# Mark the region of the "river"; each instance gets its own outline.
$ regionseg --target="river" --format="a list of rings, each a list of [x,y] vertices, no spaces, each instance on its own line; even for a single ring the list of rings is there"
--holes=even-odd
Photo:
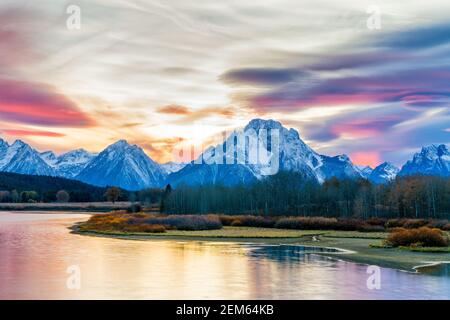
[[[300,250],[292,250],[292,246],[267,246],[259,244],[163,240],[138,241],[86,236],[72,234],[68,228],[74,223],[88,219],[87,214],[61,213],[18,213],[0,212],[0,299],[450,299],[450,277],[416,274],[381,268],[380,288],[368,289],[367,280],[370,276],[367,272],[367,266],[343,261],[314,254],[304,253]]]

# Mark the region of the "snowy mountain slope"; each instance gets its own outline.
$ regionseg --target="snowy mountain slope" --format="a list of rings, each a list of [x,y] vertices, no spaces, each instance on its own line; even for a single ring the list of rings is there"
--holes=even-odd
[[[88,163],[88,164],[75,178],[83,182],[99,186],[115,186],[130,190],[138,190],[151,187],[161,187],[165,178],[164,172],[159,165],[148,157],[141,148],[135,145],[130,145],[126,140],[121,140],[108,147]]]
[[[270,167],[274,167],[275,162],[278,171],[286,171],[301,172],[307,178],[321,182],[334,176],[341,178],[353,178],[362,177],[359,169],[351,163],[350,159],[346,156],[329,157],[320,155],[303,142],[296,130],[283,127],[280,122],[272,120],[253,119],[242,131],[235,131],[228,137],[224,144],[206,150],[199,158],[207,160],[200,164],[198,160],[176,173],[169,175],[168,182],[179,184],[204,184],[204,182],[228,185],[239,183],[243,180],[250,181],[263,178]],[[270,161],[256,163],[249,161],[250,147],[245,147],[237,142],[242,134],[248,137],[254,137],[254,145],[259,145],[266,160],[271,159]],[[223,149],[223,162],[230,163],[236,163],[232,166],[221,164],[215,164],[218,168],[213,170],[208,168],[209,164],[216,154],[221,154]],[[213,179],[193,179],[197,175],[203,176],[207,172],[217,172],[222,173]],[[245,162],[237,162],[238,154],[244,154]],[[249,171],[254,175],[253,179],[248,175]],[[268,137],[277,136],[279,137],[273,140]],[[273,136],[273,132],[279,133]],[[241,177],[238,175],[246,175]]]
[[[168,178],[167,183],[170,183],[173,187],[184,185],[190,186],[209,185],[221,185],[228,186],[241,185],[246,185],[257,181],[256,177],[250,169],[243,165],[235,164],[231,165],[215,164],[208,165],[206,164],[196,164],[190,163],[179,171],[171,174]]]
[[[80,174],[83,169],[87,166],[90,161],[96,157],[96,155],[88,152],[83,149],[78,149],[66,153],[59,156],[54,164],[54,166],[59,176],[69,178],[73,178]]]
[[[395,166],[392,164],[388,162],[384,162],[375,168],[368,177],[369,180],[374,183],[379,184],[384,184],[389,182],[390,181],[394,180],[400,170]]]
[[[417,174],[424,175],[434,175],[447,177],[450,176],[450,153],[447,146],[443,144],[439,145],[433,145],[427,146],[422,148],[420,152],[415,154],[412,160],[407,161],[405,165],[404,164],[399,173],[400,176],[413,175]]]
[[[368,178],[371,173],[372,173],[373,169],[369,166],[365,166],[361,167],[358,167],[359,170],[362,177],[364,178]]]
[[[9,144],[7,142],[0,138],[0,171],[4,165],[5,166],[8,162],[10,160],[6,158],[7,153],[9,148]]]
[[[57,176],[68,178],[73,178],[79,174],[84,168],[96,155],[90,153],[83,149],[77,149],[58,156],[52,151],[48,151],[40,153],[40,157],[51,167],[55,170]]]
[[[322,165],[318,168],[316,172],[318,176],[318,180],[322,182],[325,180],[335,177],[341,179],[348,179],[346,178],[354,179],[362,177],[360,170],[351,162],[350,158],[346,155],[340,155],[332,157],[328,156],[322,155]]]
[[[187,164],[186,163],[168,162],[160,165],[164,172],[168,175],[179,171],[184,168]]]
[[[0,153],[1,156],[0,161],[0,171],[33,175],[38,175],[55,176],[56,174],[55,170],[51,167],[42,159],[40,154],[36,150],[32,149],[29,145],[20,140],[16,140],[10,147],[3,140]]]
[[[52,151],[47,151],[40,153],[40,157],[50,166],[54,166],[54,165],[57,161],[58,160],[56,154]]]
[[[297,131],[293,129],[288,129],[282,126],[280,122],[272,120],[253,119],[244,129],[244,132],[248,132],[248,130],[254,130],[258,135],[263,128],[268,133],[275,129],[279,131],[279,150],[274,149],[271,144],[272,140],[263,138],[258,140],[265,148],[266,153],[278,151],[279,157],[278,156],[279,170],[286,171],[303,172],[308,177],[312,179],[318,179],[317,174],[315,172],[322,164],[322,158],[306,144],[301,140]],[[262,177],[261,165],[250,165],[258,178]],[[263,165],[262,168],[267,167],[267,165]]]

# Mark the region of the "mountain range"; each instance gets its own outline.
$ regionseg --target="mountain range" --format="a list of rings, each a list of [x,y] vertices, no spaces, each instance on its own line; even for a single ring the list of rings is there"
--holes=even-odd
[[[396,177],[417,174],[442,176],[446,177],[450,176],[450,154],[447,145],[433,145],[424,147],[399,169],[392,164],[386,162],[373,169],[369,167],[361,168],[355,165],[347,155],[328,156],[319,154],[306,144],[295,129],[286,129],[279,121],[256,119],[249,121],[247,126],[230,134],[224,143],[209,148],[194,161],[187,164],[170,162],[165,164],[159,164],[151,159],[139,146],[129,144],[125,139],[114,143],[98,154],[90,153],[83,149],[74,150],[58,156],[52,151],[39,152],[19,139],[10,145],[0,138],[0,171],[32,175],[63,177],[77,180],[100,187],[116,186],[129,190],[137,190],[154,187],[161,187],[168,183],[174,185],[199,185],[214,184],[231,185],[252,183],[266,176],[270,166],[276,164],[276,170],[300,172],[305,177],[321,183],[330,178],[365,178],[377,184],[386,183]],[[237,137],[242,134],[256,137],[255,143],[259,146],[258,157],[265,155],[267,161],[263,164],[250,162],[251,152],[250,148],[237,143]],[[269,133],[278,132],[276,144],[262,133]],[[211,158],[220,156],[226,165],[212,163]],[[245,154],[244,161],[239,161],[238,154]]]

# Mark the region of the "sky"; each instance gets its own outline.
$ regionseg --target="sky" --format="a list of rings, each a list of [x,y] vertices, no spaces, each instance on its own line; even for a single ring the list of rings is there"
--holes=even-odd
[[[22,139],[42,151],[50,149],[60,153],[79,147],[96,153],[122,138],[139,145],[154,159],[160,162],[172,161],[172,150],[182,142],[206,143],[222,132],[245,126],[253,118],[275,119],[299,131],[301,138],[319,153],[330,155],[347,154],[355,164],[375,166],[386,160],[400,166],[424,145],[450,143],[450,2],[438,1],[292,0],[162,1],[92,0],[88,1],[2,0],[0,4],[0,137],[10,141]]]

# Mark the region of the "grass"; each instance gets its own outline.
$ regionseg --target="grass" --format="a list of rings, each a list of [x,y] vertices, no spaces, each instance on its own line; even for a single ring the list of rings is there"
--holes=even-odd
[[[95,232],[101,234],[124,236],[160,237],[175,237],[205,239],[212,239],[227,238],[235,240],[236,239],[258,239],[256,238],[265,239],[296,239],[307,236],[319,235],[324,233],[323,231],[305,230],[288,230],[268,228],[244,227],[228,227],[230,226],[215,230],[183,231],[185,230],[168,230],[164,233],[147,235],[149,234],[141,232],[130,232],[109,230],[107,231],[98,231],[85,229],[80,231],[88,232],[86,233]]]
[[[405,247],[401,246],[400,249],[404,250],[408,250],[414,252],[436,253],[450,253],[450,247],[414,247],[408,246],[410,247]]]
[[[349,231],[338,231],[332,230],[332,231],[325,232],[324,237],[337,238],[346,238],[367,239],[386,239],[389,233],[385,232],[371,232]]]

